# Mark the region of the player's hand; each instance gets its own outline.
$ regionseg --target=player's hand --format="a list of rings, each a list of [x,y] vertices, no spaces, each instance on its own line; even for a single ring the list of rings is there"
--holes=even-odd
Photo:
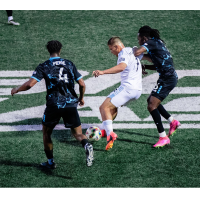
[[[131,49],[133,49],[133,55],[135,53],[138,48],[139,47],[135,46]]]
[[[97,77],[104,74],[104,72],[99,70],[94,70],[96,71],[93,71],[92,76],[93,74],[96,78]]]
[[[81,107],[85,105],[83,104],[85,104],[83,99],[79,99],[79,106],[81,106]]]
[[[13,97],[14,94],[18,93],[18,88],[14,88],[11,90],[11,94]]]
[[[149,73],[145,71],[145,65],[142,64],[142,74],[145,76],[147,74]]]

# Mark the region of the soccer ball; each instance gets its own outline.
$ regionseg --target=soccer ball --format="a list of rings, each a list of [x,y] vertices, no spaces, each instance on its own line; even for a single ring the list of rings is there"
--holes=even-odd
[[[98,127],[94,126],[92,126],[88,128],[86,132],[86,138],[87,136],[88,140],[93,141],[97,141],[101,139],[102,133],[101,135],[101,131]]]

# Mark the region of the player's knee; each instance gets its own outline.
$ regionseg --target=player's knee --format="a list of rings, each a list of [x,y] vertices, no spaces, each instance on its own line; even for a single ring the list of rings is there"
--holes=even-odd
[[[53,129],[45,126],[43,124],[43,136],[48,137],[50,137],[52,133]]]
[[[100,113],[101,113],[105,111],[105,108],[102,104],[99,108]]]
[[[79,127],[73,128],[71,128],[71,131],[74,137],[79,137],[77,136],[82,135],[82,129],[80,125]]]
[[[153,109],[153,105],[152,104],[148,102],[148,104],[147,108],[150,113]]]
[[[149,101],[147,108],[149,112],[151,112],[156,109],[158,108],[153,104],[150,102]]]

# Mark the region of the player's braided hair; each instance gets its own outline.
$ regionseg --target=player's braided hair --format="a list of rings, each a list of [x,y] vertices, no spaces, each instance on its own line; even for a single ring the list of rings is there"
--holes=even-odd
[[[62,45],[59,41],[55,40],[51,40],[53,41],[49,41],[46,46],[47,49],[50,54],[54,53],[58,53],[62,47]]]
[[[160,37],[160,33],[157,29],[153,29],[150,27],[146,25],[142,27],[139,29],[139,35],[140,37],[144,37],[144,36],[148,38],[149,40],[149,38],[153,38],[153,37],[160,40],[164,43],[164,42]]]

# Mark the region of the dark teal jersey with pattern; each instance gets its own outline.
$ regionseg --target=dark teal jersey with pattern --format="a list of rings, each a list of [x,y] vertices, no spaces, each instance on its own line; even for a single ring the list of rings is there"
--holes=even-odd
[[[53,57],[43,63],[38,65],[38,66],[33,73],[32,78],[36,79],[39,83],[43,78],[45,79],[47,92],[46,99],[47,102],[46,105],[55,107],[56,106],[59,108],[63,108],[71,106],[77,106],[78,100],[77,94],[76,93],[74,89],[74,81],[77,81],[82,78],[81,74],[78,72],[74,64],[70,61],[66,59],[63,59],[59,57]]]
[[[160,76],[163,76],[170,75],[174,74],[175,69],[174,68],[173,61],[172,57],[170,53],[163,42],[162,41],[158,39],[152,38],[145,42],[142,46],[146,48],[147,51],[150,56],[150,57],[156,68],[156,69]]]

